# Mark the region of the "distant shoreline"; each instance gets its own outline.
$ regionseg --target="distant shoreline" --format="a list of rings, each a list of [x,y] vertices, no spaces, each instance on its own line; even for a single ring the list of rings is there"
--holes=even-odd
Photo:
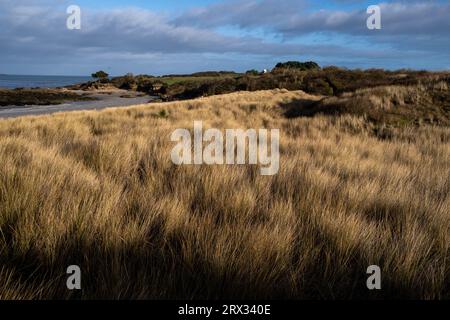
[[[58,103],[38,104],[30,104],[16,105],[0,106],[0,119],[5,118],[13,118],[23,116],[28,116],[50,114],[58,112],[64,112],[88,110],[98,110],[115,107],[124,107],[148,103],[157,98],[145,94],[118,89],[112,90],[95,90],[88,92],[81,92],[77,90],[70,91],[66,89],[55,90],[55,91],[68,92],[73,95],[74,94],[79,95],[80,99],[74,99],[63,101],[58,101]],[[0,90],[0,99],[1,95],[2,90]]]
[[[380,69],[358,70],[350,70],[337,67],[322,67],[312,62],[287,62],[278,64],[270,71],[250,70],[244,74],[220,71],[201,72],[189,75],[167,76],[160,77],[148,75],[137,75],[127,74],[123,76],[111,78],[106,76],[98,75],[98,80],[74,81],[79,84],[70,84],[51,89],[24,89],[0,90],[0,105],[7,106],[16,105],[47,105],[52,106],[64,103],[74,106],[85,105],[86,100],[91,100],[90,105],[99,106],[91,99],[110,100],[104,96],[95,97],[95,94],[108,92],[113,95],[120,91],[119,98],[128,105],[131,99],[147,96],[147,101],[140,100],[136,103],[157,102],[179,101],[242,91],[254,91],[280,89],[291,91],[300,90],[316,96],[342,98],[350,95],[355,97],[354,101],[359,108],[342,101],[342,105],[336,104],[319,106],[323,113],[361,109],[361,105],[368,107],[358,113],[373,113],[373,118],[391,123],[414,123],[419,120],[431,122],[447,123],[448,93],[438,88],[448,88],[450,81],[450,73],[442,72],[414,71],[402,70],[394,72]],[[368,100],[360,101],[356,98],[365,92],[377,92],[385,88],[407,92],[422,89],[425,85],[429,88],[428,93],[429,99],[417,102],[413,101],[411,97],[392,97],[393,101],[382,100],[384,105],[396,105],[397,114],[391,113],[386,119],[385,112],[377,111],[380,106],[373,110],[367,106],[372,103]],[[408,105],[412,103],[416,106],[413,113]],[[293,115],[307,111],[291,110]],[[124,103],[115,101],[112,106],[120,106]],[[405,107],[400,113],[399,106]]]
[[[0,88],[6,89],[29,88],[38,88],[42,89],[46,88],[50,89],[66,87],[66,86],[75,85],[94,80],[89,76],[52,76],[30,75],[14,75],[0,74]]]

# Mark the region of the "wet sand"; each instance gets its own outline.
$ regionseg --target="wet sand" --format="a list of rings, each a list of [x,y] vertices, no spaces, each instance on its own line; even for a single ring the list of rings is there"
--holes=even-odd
[[[0,118],[12,118],[24,116],[50,114],[58,112],[65,112],[85,110],[99,110],[114,107],[125,107],[134,105],[143,104],[150,102],[156,98],[151,96],[146,95],[140,96],[139,93],[122,90],[107,90],[103,91],[97,91],[87,94],[88,97],[96,98],[99,100],[87,101],[77,101],[54,105],[48,105],[42,106],[38,105],[18,106],[10,106],[0,107]],[[88,92],[82,91],[72,91],[81,94],[85,94]]]

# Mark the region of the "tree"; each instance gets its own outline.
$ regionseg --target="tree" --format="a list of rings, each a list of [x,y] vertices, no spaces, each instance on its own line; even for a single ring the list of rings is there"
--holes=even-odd
[[[109,74],[103,71],[99,71],[95,73],[94,73],[91,75],[93,78],[102,80],[108,78]]]
[[[282,63],[278,63],[275,68],[280,69],[290,69],[309,70],[315,70],[320,69],[320,67],[317,63],[312,61],[305,62],[291,61],[287,61],[289,62]]]

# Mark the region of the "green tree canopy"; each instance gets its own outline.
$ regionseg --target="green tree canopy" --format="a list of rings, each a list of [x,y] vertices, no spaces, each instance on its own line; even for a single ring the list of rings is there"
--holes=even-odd
[[[95,73],[94,73],[91,75],[93,78],[102,79],[108,78],[109,74],[103,71],[99,71]]]
[[[275,68],[282,69],[290,69],[309,70],[320,69],[320,67],[316,62],[310,61],[305,62],[293,61],[290,61],[282,63],[281,62],[277,64]]]

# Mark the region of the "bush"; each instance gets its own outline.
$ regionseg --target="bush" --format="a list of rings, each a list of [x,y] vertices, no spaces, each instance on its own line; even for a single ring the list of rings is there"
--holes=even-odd
[[[317,63],[312,61],[305,62],[291,61],[287,61],[289,62],[281,63],[281,62],[277,64],[275,68],[278,69],[297,69],[306,71],[307,70],[318,70],[321,68],[320,67]]]
[[[91,76],[96,79],[101,79],[99,80],[105,79],[109,77],[109,74],[103,71],[97,71],[97,72],[92,74]]]
[[[133,90],[137,88],[136,80],[135,79],[133,75],[134,74],[129,73],[123,77],[119,78],[119,80],[117,84],[114,84],[121,89],[129,90]]]
[[[246,71],[246,75],[255,75],[255,76],[260,74],[260,72],[254,69]]]

